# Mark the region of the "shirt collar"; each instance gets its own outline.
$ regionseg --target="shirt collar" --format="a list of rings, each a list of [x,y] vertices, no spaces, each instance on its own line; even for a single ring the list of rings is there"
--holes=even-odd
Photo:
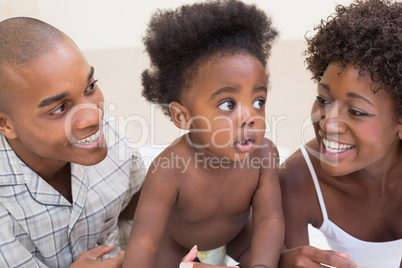
[[[0,177],[0,186],[5,186],[20,185],[25,184],[31,195],[35,199],[40,203],[52,205],[62,205],[71,206],[72,204],[30,168],[17,156],[7,141],[4,135],[0,134],[0,168],[1,172]],[[86,196],[84,189],[87,187],[85,172],[85,168],[80,165],[72,163],[71,164],[72,184],[73,202],[83,203]]]

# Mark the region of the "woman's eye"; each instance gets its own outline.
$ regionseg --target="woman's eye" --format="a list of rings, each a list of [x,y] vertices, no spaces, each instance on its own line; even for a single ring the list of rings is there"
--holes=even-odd
[[[219,108],[220,109],[226,111],[233,110],[235,106],[234,102],[232,101],[227,101],[223,103],[218,106]]]
[[[316,98],[318,103],[322,105],[328,105],[329,104],[329,100],[328,102],[325,98],[318,96]]]
[[[51,115],[55,115],[60,114],[65,112],[68,106],[68,105],[69,104],[65,103],[61,105],[56,109],[49,114]]]
[[[253,104],[253,107],[259,109],[263,108],[265,103],[265,100],[261,99],[256,100]]]
[[[364,112],[354,109],[349,109],[349,113],[355,116],[368,116],[368,114]]]

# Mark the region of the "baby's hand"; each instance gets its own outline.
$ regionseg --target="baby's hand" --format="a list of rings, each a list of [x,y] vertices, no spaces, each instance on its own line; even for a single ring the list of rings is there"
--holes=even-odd
[[[197,256],[198,252],[197,246],[194,246],[187,255],[183,258],[181,263],[180,264],[179,268],[222,268],[226,267],[227,268],[227,266],[219,266],[208,264],[207,264],[192,262]],[[232,268],[238,267],[239,266],[232,266]]]

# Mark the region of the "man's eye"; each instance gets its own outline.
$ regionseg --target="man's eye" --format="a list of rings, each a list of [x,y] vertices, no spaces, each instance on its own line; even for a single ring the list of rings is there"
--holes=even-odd
[[[219,108],[220,109],[226,111],[233,110],[235,106],[234,102],[232,101],[227,101],[223,103],[218,106]]]
[[[56,109],[49,114],[51,115],[57,115],[65,112],[68,107],[68,104],[66,103],[64,103],[61,105]]]
[[[86,90],[86,92],[90,92],[94,90],[95,90],[96,86],[96,84],[98,81],[99,80],[94,80],[94,81],[90,83]]]

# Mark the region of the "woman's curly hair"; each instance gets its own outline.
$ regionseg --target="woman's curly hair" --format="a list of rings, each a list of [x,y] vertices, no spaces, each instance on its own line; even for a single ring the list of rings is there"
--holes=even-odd
[[[375,93],[380,88],[375,86],[377,82],[382,81],[386,85],[384,89],[394,98],[399,116],[402,116],[402,2],[393,2],[386,0],[369,0],[365,1],[357,0],[348,7],[340,5],[336,6],[336,13],[328,18],[327,21],[322,20],[320,25],[315,29],[319,31],[311,38],[307,38],[308,47],[305,53],[307,56],[306,61],[307,67],[313,74],[313,79],[320,81],[329,63],[333,61],[341,61],[344,66],[349,63],[355,64],[361,68],[370,72],[373,83],[372,89]]]
[[[363,70],[369,70],[373,82],[372,89],[375,92],[381,88],[376,87],[377,82],[382,81],[386,85],[384,89],[394,98],[399,116],[402,116],[402,2],[393,2],[386,0],[356,0],[351,5],[347,7],[340,5],[336,6],[336,13],[329,17],[316,28],[317,32],[315,36],[307,39],[308,47],[305,53],[307,56],[306,61],[308,68],[312,73],[315,80],[320,81],[329,63],[335,61],[341,61],[344,66],[349,63],[355,64]]]
[[[150,102],[161,105],[164,113],[169,116],[168,104],[173,101],[178,101],[196,73],[200,64],[205,60],[219,52],[228,53],[237,53],[246,52],[254,56],[266,67],[266,61],[270,54],[271,47],[278,34],[272,26],[271,20],[264,12],[253,5],[248,5],[236,0],[216,0],[181,6],[175,10],[158,10],[152,17],[145,36],[143,40],[151,61],[151,67],[142,73],[143,96]]]

